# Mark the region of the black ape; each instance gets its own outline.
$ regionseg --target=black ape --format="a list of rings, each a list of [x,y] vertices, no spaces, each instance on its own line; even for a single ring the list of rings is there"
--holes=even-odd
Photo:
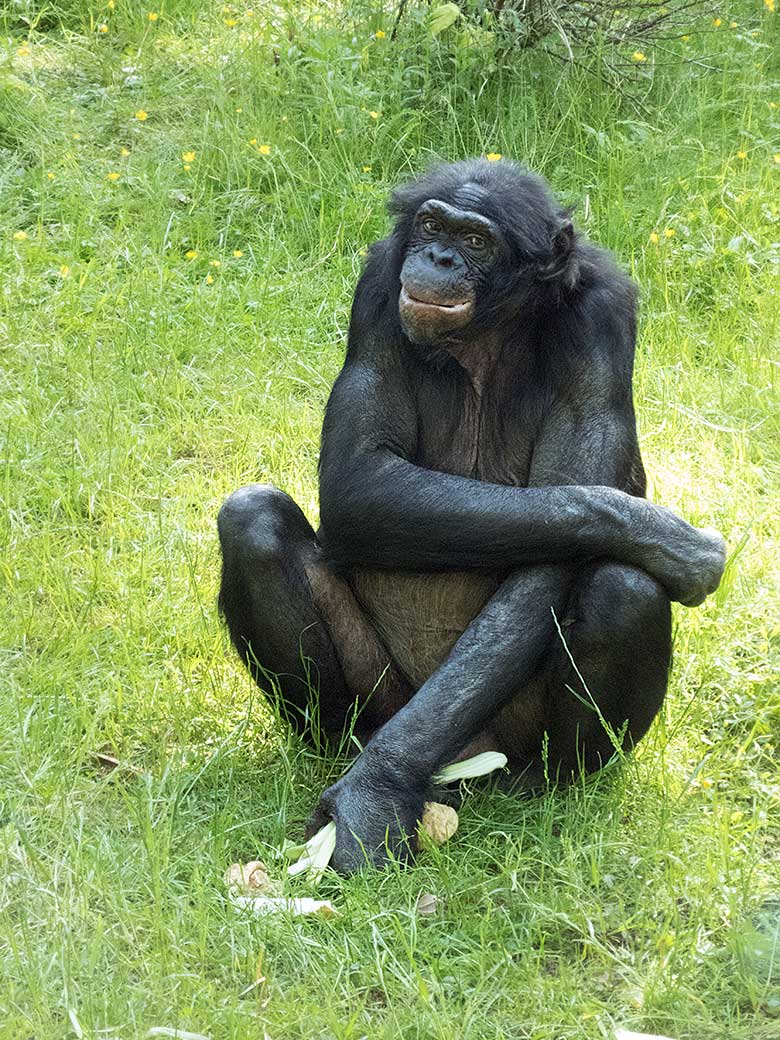
[[[602,251],[580,239],[540,178],[506,162],[469,161],[441,167],[395,193],[390,204],[397,223],[390,237],[374,246],[354,298],[346,361],[326,407],[320,465],[321,529],[316,535],[294,501],[271,486],[250,485],[231,495],[219,515],[224,570],[220,602],[237,649],[260,684],[273,672],[289,718],[305,732],[315,725],[336,741],[357,716],[355,732],[364,749],[348,773],[323,795],[310,826],[337,822],[336,868],[347,872],[393,853],[405,855],[437,767],[487,748],[504,751],[514,772],[529,784],[602,766],[619,743],[628,748],[644,734],[664,698],[670,659],[670,599],[695,606],[718,586],[724,563],[724,543],[716,531],[695,529],[664,508],[648,503],[636,434],[631,385],[635,335],[635,288]]]

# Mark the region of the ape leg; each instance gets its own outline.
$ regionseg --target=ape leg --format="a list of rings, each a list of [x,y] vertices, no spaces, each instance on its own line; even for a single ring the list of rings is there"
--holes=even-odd
[[[335,869],[351,873],[369,859],[380,865],[390,853],[408,856],[407,835],[413,835],[435,772],[479,734],[493,733],[497,747],[506,751],[517,775],[544,765],[550,779],[569,779],[581,761],[586,770],[607,762],[614,750],[608,730],[611,726],[621,741],[640,738],[660,706],[666,686],[669,661],[669,600],[659,585],[643,572],[629,566],[610,562],[579,569],[566,565],[536,565],[512,572],[466,629],[442,664],[394,716],[379,730],[347,774],[323,794],[309,824],[314,830],[329,819],[336,821],[336,846],[332,861]],[[599,711],[584,694],[587,706],[566,690],[566,680],[577,678],[556,630],[557,618],[573,657],[582,656],[580,668]]]
[[[581,771],[590,772],[602,767],[621,747],[627,751],[643,737],[664,701],[671,659],[671,620],[669,599],[656,581],[639,569],[603,560],[579,570],[571,594],[540,669],[527,686],[497,716],[492,727],[498,745],[532,785],[545,777],[566,780]],[[539,723],[545,732],[544,747],[540,740]]]
[[[584,741],[593,746],[586,761],[604,761],[609,742],[596,710],[586,707],[565,689],[567,681],[586,699],[554,625],[557,618],[571,652],[601,709],[606,721],[619,733],[628,721],[627,735],[637,741],[659,709],[666,686],[670,654],[669,600],[658,583],[643,572],[628,565],[602,561],[579,570],[568,565],[537,565],[512,572],[464,632],[446,659],[401,710],[382,727],[362,757],[400,777],[429,777],[480,732],[491,727],[496,740],[518,764],[537,758],[541,741],[547,741],[548,767],[554,772],[575,768]]]
[[[364,744],[375,730],[409,698],[411,689],[392,664],[379,639],[362,612],[347,584],[325,565],[314,531],[292,498],[270,485],[249,485],[231,495],[220,510],[218,525],[223,561],[219,607],[226,620],[233,643],[258,685],[268,692],[275,682],[281,697],[280,710],[297,730],[315,740],[319,734],[336,743],[357,715],[354,733]]]

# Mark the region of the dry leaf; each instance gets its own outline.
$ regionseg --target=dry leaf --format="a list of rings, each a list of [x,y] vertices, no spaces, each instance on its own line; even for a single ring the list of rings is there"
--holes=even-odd
[[[430,893],[425,893],[421,892],[418,897],[416,904],[416,913],[420,916],[430,916],[436,914],[438,907],[438,900],[436,896]]]
[[[94,751],[90,753],[90,758],[94,767],[106,773],[111,773],[118,769],[138,775],[142,771],[134,766],[122,761],[111,755],[105,752],[99,751]]]
[[[265,967],[265,951],[262,949],[257,958],[255,966],[255,979],[252,983],[239,993],[239,998],[242,999],[253,993],[263,1009],[266,1007],[270,1000],[268,992],[268,980]]]
[[[458,828],[458,815],[453,807],[437,802],[426,802],[420,822],[420,827],[431,839],[436,845],[442,845],[454,835]]]

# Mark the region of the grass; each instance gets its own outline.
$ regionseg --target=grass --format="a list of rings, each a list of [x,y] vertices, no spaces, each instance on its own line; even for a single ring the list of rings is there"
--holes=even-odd
[[[0,746],[0,1038],[139,1038],[158,1025],[224,1038],[611,1040],[616,1025],[691,1040],[768,1040],[780,1037],[779,894],[780,890],[779,482],[780,72],[778,22],[763,5],[736,0],[713,25],[629,71],[642,111],[581,68],[563,68],[540,55],[492,66],[488,41],[458,49],[450,35],[435,41],[412,15],[391,44],[389,11],[366,4],[352,17],[315,10],[170,2],[152,23],[139,3],[38,5],[19,1],[0,9],[0,428],[2,435]],[[611,247],[644,290],[636,389],[643,448],[654,497],[696,523],[719,526],[733,554],[724,584],[700,611],[677,611],[676,661],[666,708],[637,755],[618,772],[524,803],[473,788],[456,838],[409,870],[322,882],[342,912],[336,920],[242,919],[225,900],[222,872],[235,859],[267,858],[285,836],[293,838],[336,766],[308,754],[282,731],[237,664],[216,618],[216,511],[228,491],[251,480],[273,480],[316,518],[316,463],[322,407],[341,360],[350,299],[365,245],[383,233],[388,188],[430,162],[492,151],[520,158],[547,175],[591,237]],[[414,914],[420,891],[440,897],[436,916]],[[115,755],[121,767],[104,770],[95,753]]]

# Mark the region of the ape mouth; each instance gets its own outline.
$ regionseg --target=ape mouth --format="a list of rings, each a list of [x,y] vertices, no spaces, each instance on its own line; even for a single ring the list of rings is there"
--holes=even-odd
[[[445,317],[457,318],[469,316],[474,306],[474,299],[468,297],[458,300],[445,300],[433,293],[426,290],[415,289],[414,293],[402,285],[399,301],[401,307],[408,310],[432,314],[437,313]]]

